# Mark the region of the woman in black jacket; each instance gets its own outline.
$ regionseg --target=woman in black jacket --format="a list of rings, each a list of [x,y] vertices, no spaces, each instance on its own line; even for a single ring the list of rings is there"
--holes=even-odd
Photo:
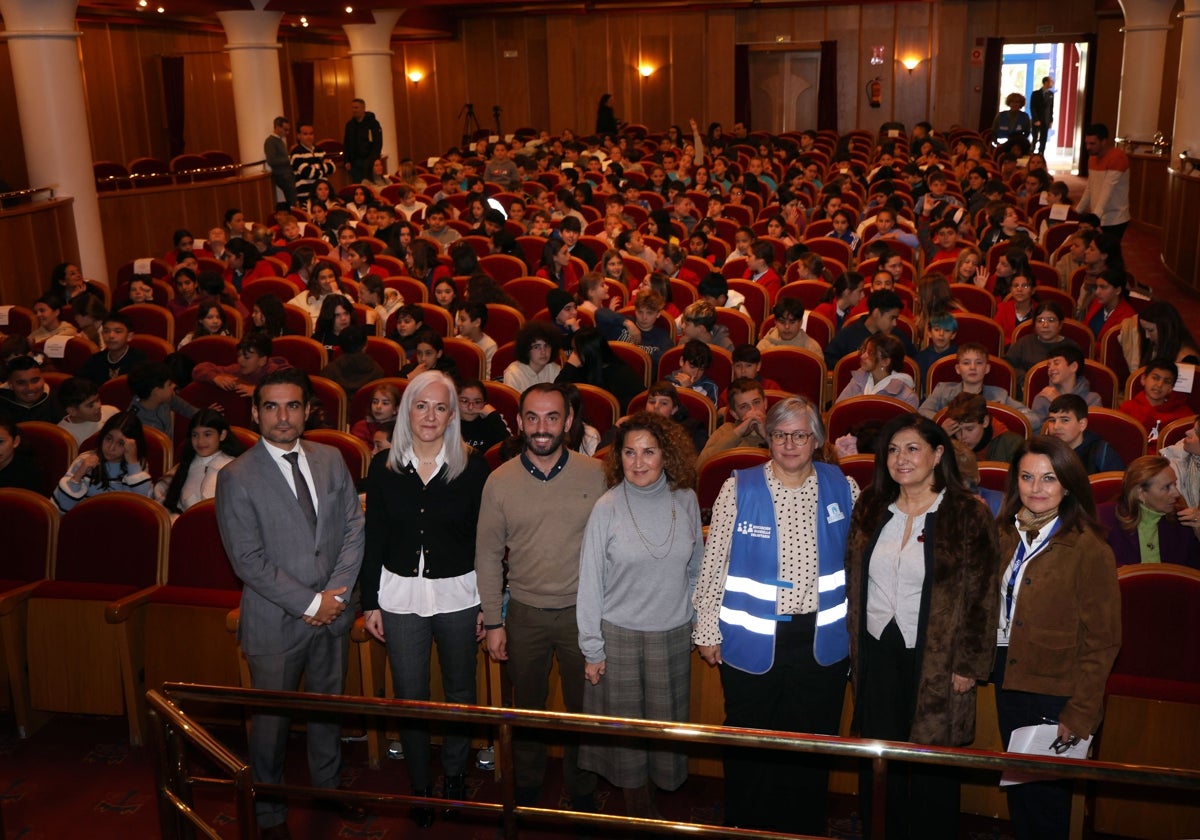
[[[430,700],[430,654],[436,639],[446,703],[476,703],[476,654],[483,630],[474,567],[476,524],[488,468],[483,458],[473,453],[461,436],[457,391],[451,378],[440,371],[426,371],[412,379],[402,398],[390,449],[373,458],[366,484],[365,552],[360,581],[364,620],[369,633],[387,644],[396,699]],[[410,720],[400,733],[415,795],[432,794],[429,727]],[[469,732],[447,727],[442,750],[446,799],[464,799],[469,752]],[[420,828],[432,825],[433,809],[417,807],[410,814]]]

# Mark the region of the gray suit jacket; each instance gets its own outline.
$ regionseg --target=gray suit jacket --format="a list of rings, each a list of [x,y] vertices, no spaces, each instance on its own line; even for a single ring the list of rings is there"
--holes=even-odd
[[[363,556],[363,512],[349,472],[336,448],[301,441],[313,477],[319,508],[315,537],[288,483],[266,449],[269,444],[262,440],[219,473],[216,494],[216,512],[222,540],[237,575],[244,583],[239,632],[242,647],[247,655],[277,654],[292,649],[313,632],[348,633],[354,617],[349,609],[327,627],[314,628],[301,619],[316,594],[324,590],[347,586],[346,601],[356,582]]]

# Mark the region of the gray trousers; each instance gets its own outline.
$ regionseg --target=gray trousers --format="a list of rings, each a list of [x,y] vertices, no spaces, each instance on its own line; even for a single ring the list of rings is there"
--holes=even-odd
[[[476,704],[476,660],[478,645],[475,636],[478,607],[473,606],[465,610],[426,617],[381,611],[396,699],[425,701],[430,699],[431,647],[436,642],[446,703]],[[429,726],[424,721],[406,721],[399,733],[414,789],[431,789],[431,752]],[[470,738],[467,728],[447,726],[442,751],[442,764],[447,777],[467,772]]]
[[[324,628],[310,633],[304,643],[289,651],[279,654],[247,656],[252,686],[257,689],[295,691],[304,677],[306,691],[327,694],[343,694],[349,642],[348,634],[333,635]],[[251,717],[249,756],[255,782],[278,784],[283,782],[290,719],[288,715],[256,714]],[[338,722],[313,717],[307,724],[307,752],[312,787],[336,788],[340,781],[341,757],[340,726]],[[287,815],[286,800],[258,796],[255,808],[259,825],[263,829],[285,822]]]

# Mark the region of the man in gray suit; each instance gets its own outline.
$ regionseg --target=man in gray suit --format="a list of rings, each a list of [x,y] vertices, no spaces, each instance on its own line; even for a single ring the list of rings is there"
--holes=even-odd
[[[281,116],[274,119],[272,134],[268,136],[264,142],[264,157],[271,171],[272,180],[276,189],[276,210],[286,210],[299,204],[295,175],[291,162],[286,139],[291,129],[291,122]]]
[[[255,389],[252,416],[262,432],[260,442],[219,473],[216,494],[216,511],[223,544],[244,587],[238,633],[255,689],[296,690],[303,674],[307,691],[337,695],[343,691],[352,614],[345,609],[363,558],[363,513],[350,475],[337,449],[300,440],[310,409],[311,388],[307,376],[299,369],[286,369],[267,375]],[[282,783],[289,724],[287,715],[255,714],[251,721],[250,760],[255,782]],[[313,787],[332,788],[340,786],[340,725],[316,720],[308,723],[308,758]],[[256,809],[263,839],[288,838],[286,802],[259,798]],[[366,811],[350,806],[338,808],[344,817],[362,819]]]

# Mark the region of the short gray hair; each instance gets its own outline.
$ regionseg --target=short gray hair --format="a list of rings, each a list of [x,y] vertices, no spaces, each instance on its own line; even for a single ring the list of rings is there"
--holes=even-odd
[[[766,416],[766,435],[769,439],[773,432],[780,426],[790,421],[799,420],[807,420],[815,437],[815,444],[814,449],[818,450],[826,444],[826,431],[819,412],[813,403],[805,397],[796,395],[781,400],[771,407]]]

